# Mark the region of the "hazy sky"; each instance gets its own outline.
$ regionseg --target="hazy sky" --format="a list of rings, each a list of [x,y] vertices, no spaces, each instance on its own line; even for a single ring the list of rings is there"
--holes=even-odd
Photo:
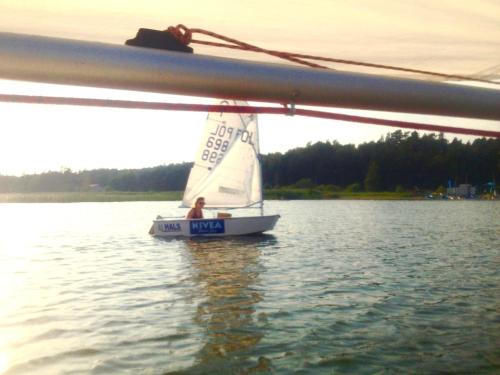
[[[462,74],[481,74],[487,78],[500,72],[500,1],[380,1],[376,0],[340,1],[231,1],[227,0],[174,2],[162,0],[129,1],[123,0],[76,1],[48,0],[38,1],[0,0],[0,32],[27,33],[121,44],[134,35],[139,27],[162,29],[180,23],[217,32],[267,48],[441,71]],[[2,118],[0,129],[0,174],[21,174],[68,168],[75,170],[101,168],[135,168],[193,160],[205,114],[115,109],[44,106],[0,103]],[[260,116],[261,151],[265,153],[281,151],[320,140],[337,140],[342,143],[358,143],[377,139],[394,128],[389,128],[283,116]],[[156,100],[212,103],[210,98],[181,98],[164,95],[0,81],[0,93],[97,97],[137,100]],[[270,57],[194,46],[196,53],[269,61],[277,61]],[[432,119],[438,123],[465,126],[469,121]],[[480,122],[479,127],[500,130],[499,122]],[[400,118],[422,121],[427,120],[406,115]]]

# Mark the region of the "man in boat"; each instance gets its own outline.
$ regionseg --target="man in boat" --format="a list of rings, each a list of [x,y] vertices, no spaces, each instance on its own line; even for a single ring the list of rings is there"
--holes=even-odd
[[[203,219],[203,213],[202,209],[205,204],[205,202],[204,197],[199,197],[196,199],[195,206],[191,208],[186,217],[188,219]]]

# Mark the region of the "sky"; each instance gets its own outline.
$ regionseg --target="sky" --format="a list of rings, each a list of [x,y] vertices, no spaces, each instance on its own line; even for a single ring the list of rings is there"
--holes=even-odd
[[[227,0],[170,2],[157,0],[132,1],[122,0],[77,1],[47,0],[40,1],[0,0],[0,31],[51,36],[119,44],[134,36],[139,27],[161,29],[181,23],[191,27],[203,28],[260,46],[272,49],[388,64],[460,74],[478,74],[485,78],[498,78],[500,67],[500,1],[396,1],[362,0],[354,2],[336,0],[231,1]],[[193,160],[206,114],[198,113],[0,103],[0,175],[18,175],[66,169],[77,170],[103,168],[141,168]],[[291,148],[304,146],[309,142],[336,140],[342,144],[375,141],[395,128],[344,123],[334,121],[285,116],[263,115],[259,117],[261,153],[284,152]],[[214,103],[212,98],[181,97],[172,95],[66,86],[3,80],[0,73],[0,93],[196,103]],[[271,57],[193,45],[196,53],[270,62],[280,62]],[[473,124],[472,120],[435,118],[428,116],[399,115],[397,119],[463,126]],[[500,130],[500,122],[480,121],[473,126],[493,130]]]

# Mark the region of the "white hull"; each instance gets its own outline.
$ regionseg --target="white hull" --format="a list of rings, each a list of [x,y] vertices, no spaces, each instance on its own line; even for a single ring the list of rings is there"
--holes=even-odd
[[[246,235],[260,233],[273,229],[280,216],[281,215],[269,215],[267,216],[254,216],[242,217],[220,218],[194,219],[174,218],[163,218],[154,220],[150,233],[154,236],[159,237],[183,237],[206,236],[231,236]]]

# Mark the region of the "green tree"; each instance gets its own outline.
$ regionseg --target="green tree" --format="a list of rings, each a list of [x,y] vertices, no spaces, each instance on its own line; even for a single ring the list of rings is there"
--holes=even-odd
[[[365,191],[379,191],[381,187],[381,182],[378,162],[374,161],[371,161],[368,168],[368,171],[364,180],[364,187]]]
[[[346,192],[360,192],[361,190],[361,185],[358,183],[354,183],[352,184],[347,186],[345,189]]]
[[[294,186],[298,188],[312,188],[316,185],[308,178],[302,178],[295,183]]]

